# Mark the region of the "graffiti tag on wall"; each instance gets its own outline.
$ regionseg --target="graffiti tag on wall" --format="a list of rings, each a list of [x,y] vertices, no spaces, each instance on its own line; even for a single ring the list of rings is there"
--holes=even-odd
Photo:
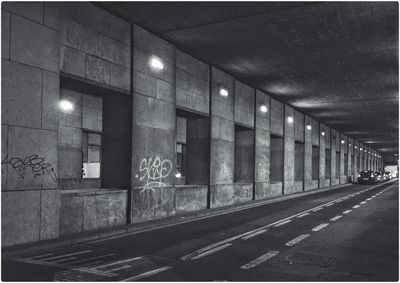
[[[258,164],[257,168],[258,176],[260,181],[265,181],[267,176],[268,171],[267,170],[267,164],[263,161],[262,161]]]
[[[8,153],[2,161],[2,165],[10,165],[20,177],[24,179],[26,170],[31,170],[34,178],[41,177],[46,174],[55,182],[57,181],[57,176],[54,169],[50,163],[47,163],[43,157],[39,157],[36,153],[25,157],[24,159],[17,157],[8,158]],[[3,175],[3,170],[2,173]]]
[[[146,158],[142,159],[139,166],[140,174],[139,180],[146,181],[145,187],[158,186],[165,186],[162,180],[169,176],[169,175],[172,170],[172,164],[171,160],[167,159],[162,160],[157,156],[154,160],[151,158]]]
[[[224,163],[221,164],[220,172],[220,176],[223,178],[229,179],[233,176],[231,171],[229,167]]]

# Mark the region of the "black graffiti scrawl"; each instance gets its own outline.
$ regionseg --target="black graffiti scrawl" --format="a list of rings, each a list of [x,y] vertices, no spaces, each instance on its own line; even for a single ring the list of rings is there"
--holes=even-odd
[[[10,165],[21,178],[24,178],[26,170],[31,170],[34,178],[40,177],[46,174],[48,174],[55,183],[57,181],[57,177],[54,169],[50,163],[46,163],[44,158],[40,157],[36,154],[34,154],[27,156],[24,159],[17,157],[8,158],[8,153],[2,161],[1,165]],[[2,173],[3,175],[3,170]]]

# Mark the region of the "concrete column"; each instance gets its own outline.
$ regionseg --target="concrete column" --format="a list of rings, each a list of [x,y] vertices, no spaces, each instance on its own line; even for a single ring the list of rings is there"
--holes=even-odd
[[[256,90],[255,122],[255,185],[255,199],[263,199],[274,195],[274,192],[271,190],[270,181],[270,124],[271,120],[270,118],[271,112],[270,101],[270,97],[260,91]],[[267,106],[267,111],[265,114],[259,110],[262,105]],[[278,190],[275,195],[281,195],[281,190]]]
[[[284,137],[284,122],[285,124],[284,115],[284,104],[272,98],[270,100],[271,109],[270,122],[270,131],[271,135],[273,134],[277,136]],[[270,184],[271,190],[271,194],[275,195],[279,194],[283,194],[283,173],[282,174],[281,181],[271,181]],[[283,149],[276,149],[278,154],[283,153]],[[282,167],[279,163],[278,165],[283,172],[283,164]],[[277,166],[277,164],[270,164],[270,168],[273,166]],[[272,137],[271,140],[271,146],[270,151],[272,151]],[[271,174],[270,177],[271,180]]]
[[[231,76],[212,66],[211,77],[211,148],[210,171],[210,206],[215,207],[228,205],[234,203],[234,152],[235,148],[234,107],[234,97],[235,91],[234,86],[234,80]],[[227,97],[219,95],[222,88],[229,92]]]
[[[320,147],[319,156],[319,188],[323,188],[327,186],[326,184],[325,177],[325,158],[326,160],[325,153],[325,148],[327,131],[327,127],[324,125],[320,123],[319,142]],[[323,137],[322,133],[326,133]]]
[[[287,105],[284,106],[285,111],[284,120],[284,172],[283,176],[284,180],[283,191],[284,194],[290,194],[296,192],[294,185],[294,160],[295,138],[295,113],[293,108]],[[289,117],[292,117],[293,122],[290,123],[288,120]]]
[[[338,184],[338,180],[336,177],[336,150],[338,147],[337,141],[338,141],[340,137],[339,136],[337,132],[333,129],[331,131],[332,135],[331,133],[331,186],[337,185]]]
[[[176,136],[175,132],[176,124],[175,102],[176,98],[175,91],[175,47],[141,28],[135,25],[133,33],[134,39],[133,55],[134,63],[133,77],[134,81],[132,156],[132,167],[131,222],[138,222],[176,214],[174,205],[175,193],[174,185],[175,177],[175,142]],[[150,62],[153,58],[160,61],[164,64],[163,70],[151,67]]]
[[[309,190],[314,188],[312,181],[312,149],[313,127],[312,118],[308,116],[305,116],[304,123],[304,144],[305,148],[304,149],[304,190]],[[307,129],[307,125],[310,125],[312,127],[311,130]]]
[[[353,140],[353,144],[352,146],[354,154],[354,169],[353,171],[354,181],[357,181],[358,175],[360,170],[359,169],[359,164],[358,160],[359,156],[359,151],[358,149],[359,145],[357,141],[355,140]]]
[[[2,5],[2,151],[2,247],[59,237],[59,219],[60,197],[58,187],[58,115],[60,63],[60,46],[61,38],[60,27],[53,24],[52,18],[57,17],[57,12],[47,8],[52,3],[34,2],[7,2]],[[18,163],[22,164],[24,160],[29,160],[36,167],[17,167]]]
[[[354,181],[354,177],[355,177],[354,173],[354,169],[352,169],[352,164],[354,167],[354,163],[353,165],[352,161],[354,154],[354,147],[353,140],[349,138],[348,138],[346,146],[347,146],[348,158],[348,177],[351,178],[352,181]]]
[[[342,134],[340,134],[340,138],[339,142],[340,146],[340,169],[339,176],[340,180],[339,183],[342,184],[347,183],[347,172],[344,172],[344,162],[345,162],[344,158],[345,152],[347,155],[347,147],[348,149],[347,142],[347,138]],[[343,143],[342,144],[342,139],[345,142]],[[346,161],[347,163],[347,160]]]

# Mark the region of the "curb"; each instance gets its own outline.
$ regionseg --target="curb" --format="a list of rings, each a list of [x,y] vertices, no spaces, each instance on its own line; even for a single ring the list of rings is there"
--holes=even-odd
[[[303,192],[296,193],[284,196],[279,196],[272,198],[245,202],[228,206],[208,209],[176,216],[172,216],[165,218],[157,219],[135,224],[127,224],[110,228],[85,232],[61,238],[54,239],[2,248],[2,257],[4,258],[17,255],[21,253],[32,252],[39,250],[62,247],[82,243],[97,241],[103,241],[126,236],[164,228],[204,219],[218,216],[269,204],[324,192],[353,185],[352,183],[343,184],[319,189],[315,189]]]

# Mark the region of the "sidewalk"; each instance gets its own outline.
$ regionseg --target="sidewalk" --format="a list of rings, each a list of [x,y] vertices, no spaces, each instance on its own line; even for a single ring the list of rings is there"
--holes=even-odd
[[[61,237],[54,239],[31,243],[13,246],[13,247],[2,248],[2,257],[5,258],[18,255],[20,253],[32,252],[40,250],[65,246],[96,240],[103,239],[112,238],[154,230],[198,220],[248,209],[255,207],[310,195],[344,187],[352,185],[351,183],[350,183],[319,189],[288,195],[280,196],[268,199],[245,202],[223,207],[208,209],[189,213],[177,216],[173,216],[139,223],[129,224],[91,231]]]

